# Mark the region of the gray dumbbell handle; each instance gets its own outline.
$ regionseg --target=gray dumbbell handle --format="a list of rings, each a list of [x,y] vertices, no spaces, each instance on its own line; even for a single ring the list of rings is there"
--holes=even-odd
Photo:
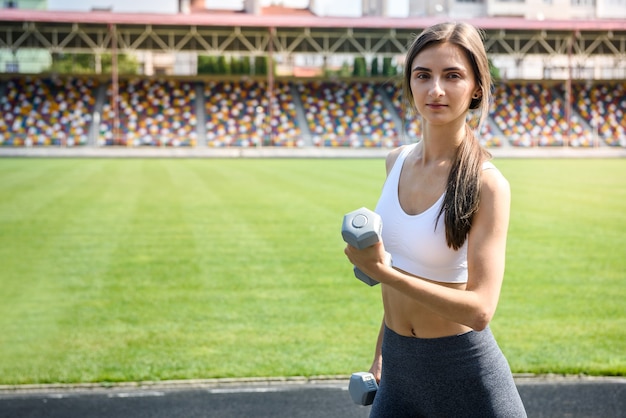
[[[363,207],[345,215],[342,227],[342,236],[345,242],[359,249],[363,249],[375,244],[381,240],[382,226],[382,220],[378,214],[364,207]],[[377,281],[368,276],[356,267],[354,267],[354,273],[357,278],[370,286],[378,284]],[[391,266],[391,255],[387,252],[386,264]]]

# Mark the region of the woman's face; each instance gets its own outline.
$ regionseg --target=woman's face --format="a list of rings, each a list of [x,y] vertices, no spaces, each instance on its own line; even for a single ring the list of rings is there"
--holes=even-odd
[[[444,43],[430,46],[418,53],[411,64],[411,73],[410,86],[415,106],[426,122],[437,125],[441,125],[460,121],[465,123],[466,114],[473,96],[480,95],[480,88],[476,85],[474,71],[464,51],[459,47],[450,43]]]

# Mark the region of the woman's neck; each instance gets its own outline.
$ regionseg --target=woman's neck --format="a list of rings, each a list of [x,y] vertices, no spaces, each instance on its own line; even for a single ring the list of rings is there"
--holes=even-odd
[[[427,164],[432,162],[453,161],[457,149],[466,136],[466,127],[464,125],[458,129],[452,129],[448,126],[440,126],[424,125],[423,130],[423,136],[421,148],[422,163]]]

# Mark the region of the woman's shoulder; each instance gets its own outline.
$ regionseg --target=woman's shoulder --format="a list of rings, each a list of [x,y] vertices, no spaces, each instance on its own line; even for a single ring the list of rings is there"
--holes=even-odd
[[[483,162],[482,167],[483,170],[493,169],[497,169],[497,168],[491,161],[487,160]]]
[[[402,153],[410,151],[416,144],[409,144],[407,145],[402,145],[394,149],[387,154],[386,159],[386,167],[387,173],[389,173]]]
[[[407,146],[408,145],[402,145],[398,147],[393,149],[387,154],[386,161],[389,162],[394,162],[396,161],[398,157]]]
[[[481,178],[481,189],[499,196],[504,192],[507,196],[510,192],[510,187],[508,181],[496,166],[490,161],[484,161],[482,168],[483,168]]]

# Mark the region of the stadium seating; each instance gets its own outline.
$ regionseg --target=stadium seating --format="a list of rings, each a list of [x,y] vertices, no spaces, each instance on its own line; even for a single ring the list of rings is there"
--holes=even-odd
[[[419,117],[413,115],[411,110],[407,109],[403,106],[402,89],[401,85],[398,83],[388,82],[381,85],[391,102],[395,111],[404,124],[404,132],[407,138],[408,142],[413,142],[421,138],[421,123]]]
[[[394,82],[331,80],[276,80],[269,114],[267,82],[252,79],[197,81],[170,79],[137,78],[119,81],[119,133],[114,135],[110,85],[105,86],[95,78],[83,77],[15,76],[1,83],[0,112],[0,144],[6,146],[70,146],[88,144],[93,115],[101,115],[94,138],[99,145],[158,146],[266,146],[299,147],[306,145],[330,147],[394,147],[402,143],[417,141],[421,136],[421,120],[403,109],[400,85]],[[601,145],[626,146],[626,82],[573,82],[570,128],[566,119],[565,83],[519,82],[500,83],[495,87],[488,120],[483,126],[478,137],[485,147],[509,145],[517,147],[570,145],[585,147]],[[476,114],[470,113],[470,125],[476,126]],[[200,115],[204,126],[197,126]]]
[[[498,147],[502,146],[502,138],[494,132],[490,124],[485,120],[480,128],[480,131],[476,133],[478,139],[482,146],[489,148],[492,147]],[[478,112],[470,112],[467,119],[470,126],[475,130],[478,128],[479,116],[480,116]]]
[[[271,141],[274,146],[287,146],[291,147],[304,145],[300,128],[296,124],[297,114],[296,105],[291,93],[290,83],[286,82],[277,82],[274,87],[275,93],[273,101],[270,123],[272,128],[272,136]]]
[[[206,119],[207,145],[212,147],[269,145],[282,146],[297,146],[302,144],[301,131],[296,125],[296,110],[294,101],[291,95],[289,83],[285,82],[277,82],[274,86],[274,92],[272,103],[271,118],[267,114],[269,99],[267,92],[267,83],[262,81],[246,80],[242,81],[213,81],[207,82],[204,88]]]
[[[572,87],[573,105],[574,109],[594,130],[593,136],[611,146],[626,146],[626,82],[615,82],[613,83],[597,83],[592,85],[584,84],[574,84]]]
[[[490,114],[499,128],[514,146],[564,146],[568,140],[568,127],[566,117],[566,105],[562,95],[554,92],[561,90],[542,83],[530,83],[524,84],[516,83],[508,84],[500,83],[496,88],[494,94],[494,105]],[[584,145],[585,141],[581,139],[591,136],[590,131],[583,126],[575,114],[570,117],[571,129],[569,135],[577,140],[574,144]]]
[[[214,147],[231,146],[246,146],[262,144],[267,133],[265,129],[265,117],[267,105],[266,88],[264,83],[248,81],[210,81],[205,84],[204,93],[205,101],[207,145]]]
[[[308,126],[315,146],[343,147],[347,146],[356,147],[391,147],[400,144],[400,136],[389,110],[385,107],[383,99],[373,83],[336,81],[310,81],[297,83],[297,88],[299,92]]]
[[[89,78],[73,77],[28,77],[16,77],[8,80],[4,96],[0,98],[1,115],[0,120],[0,144],[7,146],[40,146],[59,145],[70,146],[87,144],[88,134],[95,102],[94,92],[98,85],[98,81]]]
[[[112,94],[111,85],[107,90],[107,101],[103,107],[99,130],[99,144],[104,145],[153,146],[194,146],[197,142],[195,104],[195,91],[192,83],[174,80],[154,80],[146,78],[119,81],[119,133],[116,137],[113,127],[114,115],[111,98]]]

